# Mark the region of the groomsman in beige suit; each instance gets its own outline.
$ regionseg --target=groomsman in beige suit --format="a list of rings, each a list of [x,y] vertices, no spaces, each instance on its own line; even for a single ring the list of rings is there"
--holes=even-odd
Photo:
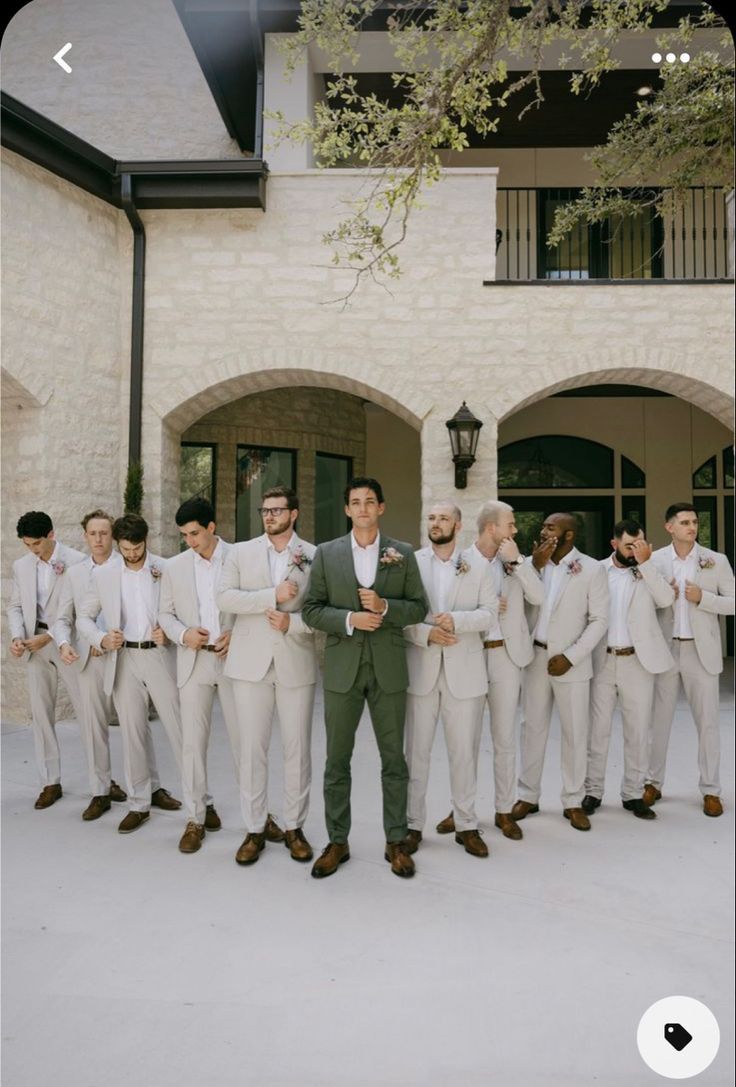
[[[232,546],[223,567],[216,604],[224,611],[236,615],[224,674],[232,679],[239,730],[239,769],[241,806],[247,834],[235,856],[239,865],[255,864],[267,840],[284,840],[292,859],[306,863],[314,853],[302,830],[307,815],[311,780],[311,728],[317,670],[313,635],[300,615],[315,547],[299,538],[294,529],[300,507],[295,491],[280,485],[263,492],[261,512],[265,531],[258,538]],[[267,812],[268,756],[274,712],[278,711],[284,762],[284,836],[280,834]]]
[[[182,804],[159,786],[155,789],[156,771],[150,760],[148,737],[148,705],[150,696],[169,739],[178,767],[181,773],[182,742],[178,695],[169,649],[165,648],[166,636],[158,621],[160,586],[165,560],[147,550],[148,524],[138,514],[127,514],[113,522],[113,535],[123,562],[100,569],[90,581],[77,621],[79,632],[91,645],[105,653],[104,691],[112,697],[120,722],[126,781],[130,810],[118,826],[119,833],[132,833],[149,819],[151,805],[167,810],[178,810]]]
[[[482,637],[498,608],[487,564],[472,565],[456,543],[462,527],[460,509],[448,500],[431,506],[428,516],[428,534],[431,545],[416,552],[417,563],[430,610],[423,622],[403,628],[409,645],[406,655],[409,676],[405,730],[405,752],[409,772],[407,834],[405,841],[410,853],[420,845],[426,814],[426,795],[431,753],[438,720],[441,714],[450,767],[450,781],[456,842],[474,857],[488,857],[488,849],[480,834],[475,807],[477,783],[477,766],[482,720],[482,707],[487,685]]]
[[[62,585],[67,570],[85,559],[84,554],[65,545],[56,540],[51,519],[45,512],[31,511],[21,516],[17,523],[17,535],[29,552],[13,562],[13,593],[7,612],[11,640],[10,653],[14,658],[27,660],[35,757],[43,789],[34,804],[36,809],[47,809],[62,796],[59,745],[55,730],[55,707],[59,675],[73,703],[78,721],[82,718],[79,689],[76,675],[63,667],[58,648],[50,632],[56,620]]]
[[[76,676],[80,691],[81,729],[87,758],[91,795],[90,802],[82,814],[83,821],[94,821],[110,810],[112,802],[125,802],[128,796],[112,778],[109,739],[109,725],[114,713],[111,697],[104,690],[104,661],[102,652],[91,645],[76,629],[75,623],[88,589],[90,579],[109,564],[122,564],[120,553],[113,550],[112,517],[103,510],[97,509],[85,515],[81,523],[89,553],[85,560],[70,567],[62,583],[57,620],[52,631],[62,660]]]
[[[159,621],[168,638],[177,646],[177,675],[182,723],[183,798],[188,821],[178,849],[185,854],[199,851],[206,831],[218,831],[222,824],[207,791],[207,754],[215,693],[219,696],[226,727],[237,766],[238,734],[232,682],[224,673],[234,616],[219,611],[215,598],[223,564],[231,546],[216,535],[215,514],[210,501],[198,497],[187,500],[177,510],[175,520],[188,550],[168,560],[164,568],[159,605]]]
[[[641,799],[646,772],[655,678],[673,667],[673,662],[657,618],[657,609],[668,608],[674,600],[674,591],[651,560],[652,550],[638,521],[622,520],[615,525],[612,541],[613,554],[601,563],[607,577],[610,599],[610,617],[607,637],[600,640],[593,653],[594,676],[591,687],[591,719],[583,811],[590,816],[600,806],[604,791],[606,766],[613,718],[617,697],[620,703],[623,725],[624,772],[620,790],[623,807],[641,819],[653,819],[656,815]]]
[[[691,503],[676,503],[666,510],[665,527],[672,539],[672,544],[653,553],[652,560],[664,577],[674,587],[676,598],[673,608],[661,614],[663,632],[672,650],[674,667],[657,677],[648,772],[643,797],[645,804],[653,805],[662,795],[667,749],[681,681],[697,729],[698,743],[699,785],[703,801],[703,813],[714,818],[723,814],[720,783],[719,676],[724,667],[718,616],[734,614],[734,575],[726,556],[697,543],[698,517]]]
[[[590,830],[590,821],[581,806],[584,793],[589,725],[589,688],[592,675],[592,652],[607,630],[609,603],[606,575],[599,562],[579,552],[574,543],[577,530],[576,517],[567,513],[554,513],[546,518],[541,531],[540,542],[529,561],[544,583],[545,595],[543,604],[529,612],[535,655],[525,673],[522,700],[520,798],[512,808],[512,817],[517,821],[538,811],[544,758],[553,705],[557,707],[561,728],[562,813],[575,830]]]

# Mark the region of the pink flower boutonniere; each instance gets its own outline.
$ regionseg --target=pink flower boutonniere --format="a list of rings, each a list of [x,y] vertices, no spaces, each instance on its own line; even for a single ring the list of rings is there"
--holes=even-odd
[[[715,561],[708,557],[701,557],[698,562],[699,569],[704,570],[711,569],[715,567]]]
[[[457,560],[455,564],[456,572],[456,576],[463,575],[469,573],[470,567],[466,560],[461,556]]]
[[[382,549],[379,561],[381,566],[401,566],[404,562],[404,557],[396,548],[388,546]]]
[[[150,572],[153,579],[156,580],[160,579],[162,575],[162,570],[158,566],[152,565],[150,567]]]
[[[303,572],[307,567],[311,565],[312,561],[305,553],[301,545],[298,545],[294,550],[291,556],[291,561],[289,565],[290,569],[295,568]]]
[[[579,574],[582,570],[582,564],[576,559],[574,559],[567,563],[568,571],[570,575],[575,575]]]
[[[63,561],[57,560],[50,564],[53,571],[56,576],[60,576],[64,573],[66,568],[66,564]]]

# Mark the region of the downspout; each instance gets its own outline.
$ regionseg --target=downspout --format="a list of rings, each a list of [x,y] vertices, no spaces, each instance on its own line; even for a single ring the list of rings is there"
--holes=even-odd
[[[254,149],[253,154],[255,159],[263,159],[263,128],[264,124],[263,111],[264,87],[264,50],[263,35],[258,12],[258,0],[250,0],[249,8],[252,34],[251,39],[253,43],[256,55],[256,93],[254,139]]]
[[[143,356],[144,326],[145,258],[145,227],[133,202],[131,176],[128,172],[121,175],[121,202],[133,232],[134,240],[131,339],[130,398],[129,409],[128,464],[139,463],[141,459],[142,449]]]

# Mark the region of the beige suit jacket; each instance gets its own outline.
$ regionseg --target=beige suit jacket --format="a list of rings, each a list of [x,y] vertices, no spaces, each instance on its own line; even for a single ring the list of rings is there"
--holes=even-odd
[[[308,561],[301,569],[292,565],[287,572],[287,578],[298,585],[297,595],[285,604],[276,604],[276,588],[272,585],[268,556],[268,537],[264,534],[255,539],[232,545],[223,567],[217,599],[219,609],[236,616],[224,671],[230,678],[255,682],[262,680],[273,662],[277,682],[286,687],[295,687],[315,683],[317,679],[317,661],[312,631],[302,620],[301,609],[309,582],[309,570],[316,548],[312,544],[297,538],[296,545],[301,548]],[[264,612],[272,607],[290,614],[289,630],[285,633],[272,629]]]
[[[556,680],[562,682],[580,682],[593,678],[592,652],[607,632],[609,609],[609,594],[606,575],[598,560],[578,552],[579,572],[566,575],[549,620],[547,639],[547,657],[563,654],[574,666]],[[539,613],[539,607],[531,607],[528,612],[530,630],[534,631]],[[529,557],[526,561],[534,575],[538,576]]]
[[[36,557],[29,552],[13,562],[13,591],[7,614],[11,639],[25,639],[33,637],[36,631],[37,611]],[[64,572],[53,575],[50,591],[45,607],[50,635],[57,618],[62,588],[69,570],[75,565],[83,561],[86,557],[83,553],[57,542],[56,561],[64,564]],[[28,660],[31,653],[27,651],[21,659]]]
[[[180,689],[189,678],[193,670],[198,651],[181,644],[179,639],[187,628],[201,626],[201,620],[196,587],[195,568],[195,552],[190,549],[169,559],[165,566],[161,585],[159,605],[159,623],[172,643],[177,647],[177,685]],[[219,618],[221,632],[232,631],[235,619],[234,615],[220,611]],[[232,545],[221,539],[218,546],[223,549],[223,564],[226,559]]]
[[[632,569],[631,577],[635,578],[634,569],[639,573],[627,614],[627,624],[636,656],[644,669],[653,674],[664,673],[674,666],[674,662],[656,615],[658,610],[668,608],[674,600],[674,591],[650,559],[642,565]],[[598,674],[605,668],[607,653],[607,638],[602,638],[595,648],[593,658],[594,674]],[[610,559],[603,559],[600,564],[607,578]]]
[[[457,644],[444,647],[427,641],[433,625],[432,615],[439,612],[439,602],[435,599],[431,571],[433,548],[429,546],[416,552],[417,563],[430,610],[424,622],[404,627],[404,635],[409,644],[406,656],[409,675],[408,694],[425,695],[432,691],[437,682],[443,662],[448,688],[455,698],[462,699],[486,695],[488,682],[483,649],[483,635],[497,610],[497,601],[488,567],[472,563],[468,551],[457,554],[458,571],[453,578],[445,611],[453,616]]]
[[[511,661],[518,667],[524,668],[533,660],[534,652],[525,606],[540,606],[544,598],[544,585],[534,570],[526,562],[503,574],[501,594],[506,600],[507,604],[505,612],[499,616],[499,622],[506,650]],[[472,563],[491,565],[474,544],[467,552]]]
[[[79,656],[79,660],[69,667],[80,672],[84,670],[90,655],[90,643],[81,634],[75,624],[75,619],[81,609],[92,573],[86,560],[70,568],[62,583],[57,619],[52,633],[57,645],[61,646],[65,642],[69,643]]]
[[[720,674],[723,669],[723,653],[719,623],[719,615],[734,615],[734,575],[729,562],[725,555],[703,547],[695,543],[697,571],[693,580],[702,590],[702,598],[698,604],[688,603],[689,615],[697,654],[704,669],[712,675]],[[672,545],[669,545],[654,552],[651,560],[668,583],[673,579]],[[669,608],[659,613],[662,630],[667,643],[671,644],[674,621],[674,608]]]
[[[90,644],[101,650],[101,643],[105,633],[122,627],[122,597],[121,582],[124,563],[119,563],[99,571],[94,578],[90,578],[85,596],[78,614],[77,627],[80,633]],[[114,650],[105,653],[104,692],[110,696],[113,690],[119,652]],[[154,613],[158,614],[158,603],[163,572],[167,560],[148,552],[147,563],[151,569],[159,571],[159,576],[154,578]],[[101,631],[96,623],[97,617],[102,612],[105,629]]]

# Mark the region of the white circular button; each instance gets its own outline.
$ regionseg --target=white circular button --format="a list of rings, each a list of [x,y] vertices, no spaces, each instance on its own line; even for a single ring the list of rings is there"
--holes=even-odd
[[[671,996],[660,1000],[650,1006],[640,1020],[637,1032],[637,1043],[641,1057],[650,1068],[661,1076],[672,1079],[685,1079],[698,1075],[710,1065],[719,1050],[720,1033],[717,1021],[709,1008],[699,1001],[685,996]]]
[[[662,61],[662,54],[658,52],[653,53],[651,58],[654,64],[658,64]]]

